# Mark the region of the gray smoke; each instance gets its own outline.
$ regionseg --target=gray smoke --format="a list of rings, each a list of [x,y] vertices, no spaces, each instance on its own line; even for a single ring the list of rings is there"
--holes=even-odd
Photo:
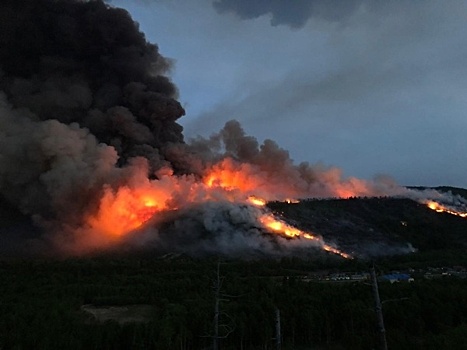
[[[318,198],[364,196],[401,195],[406,189],[398,185],[389,176],[379,176],[371,181],[367,181],[351,177],[345,178],[339,168],[326,166],[322,164],[310,164],[306,162],[295,164],[288,151],[283,149],[274,141],[268,139],[261,143],[255,138],[246,134],[237,120],[233,120],[226,123],[221,131],[212,135],[208,138],[199,137],[193,140],[186,146],[177,146],[177,149],[171,149],[167,154],[174,154],[173,158],[179,157],[180,154],[192,154],[185,157],[185,164],[190,164],[191,169],[202,169],[207,164],[215,164],[220,169],[226,169],[243,174],[244,183],[250,182],[255,195],[270,200],[283,200],[287,198]]]
[[[313,241],[302,238],[290,239],[280,235],[268,233],[258,222],[258,217],[264,214],[264,210],[250,205],[242,205],[226,202],[207,202],[200,205],[186,207],[180,211],[170,212],[156,218],[149,222],[126,241],[127,246],[149,249],[163,253],[176,251],[192,256],[215,255],[220,254],[231,257],[278,257],[298,254],[302,256],[319,254],[319,250],[323,244],[322,240]]]
[[[185,113],[176,99],[177,89],[165,75],[170,70],[171,62],[159,54],[157,46],[148,42],[125,10],[111,7],[100,0],[87,1],[69,0],[4,0],[0,9],[0,146],[0,194],[24,212],[46,220],[58,218],[69,223],[69,212],[75,217],[90,208],[104,184],[119,185],[127,174],[117,167],[132,167],[137,157],[143,157],[149,164],[149,176],[166,163],[162,145],[183,142],[182,127],[175,121]]]
[[[404,193],[399,196],[406,198],[409,198],[420,203],[425,204],[430,201],[434,201],[445,207],[447,209],[460,213],[467,213],[467,199],[458,194],[453,194],[451,190],[443,192],[434,189],[428,188],[424,189],[418,188],[408,188]]]
[[[268,14],[271,18],[271,25],[275,26],[280,25],[287,25],[293,28],[300,28],[304,26],[309,19],[316,18],[332,22],[343,22],[356,11],[363,1],[361,0],[296,0],[292,1],[282,0],[218,0],[213,3],[214,8],[220,13],[232,12],[242,19],[253,19]]]
[[[156,45],[148,43],[126,10],[111,7],[100,0],[87,1],[65,0],[7,0],[2,2],[0,17],[0,62],[1,74],[0,87],[5,93],[13,108],[26,108],[34,114],[34,118],[40,121],[55,119],[62,123],[69,124],[74,122],[88,129],[99,141],[112,146],[118,151],[120,164],[124,164],[131,157],[142,155],[150,159],[154,168],[158,167],[163,156],[159,151],[160,146],[169,142],[183,142],[182,129],[175,121],[184,114],[184,110],[176,100],[177,90],[165,75],[171,67],[171,61],[161,56]]]

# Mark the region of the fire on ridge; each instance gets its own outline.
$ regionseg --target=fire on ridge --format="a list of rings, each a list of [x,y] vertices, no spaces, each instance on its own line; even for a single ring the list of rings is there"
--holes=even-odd
[[[435,201],[430,200],[425,202],[428,208],[440,213],[446,213],[464,218],[467,218],[467,212],[458,211],[453,208],[448,207],[443,205],[442,204]]]
[[[132,188],[128,186],[120,187],[117,191],[107,190],[101,200],[98,213],[89,217],[87,222],[94,232],[104,235],[111,241],[118,242],[128,234],[139,228],[150,219],[163,211],[179,209],[175,197],[181,196],[177,191],[184,191],[184,205],[200,203],[211,201],[226,201],[234,203],[251,205],[260,209],[261,214],[256,217],[259,226],[268,232],[280,235],[288,239],[315,241],[317,247],[347,259],[352,257],[325,242],[322,237],[301,230],[288,224],[276,216],[265,207],[268,200],[243,193],[242,189],[223,185],[227,182],[220,179],[213,181],[213,174],[205,176],[204,181],[198,181],[193,178],[185,178],[171,175],[161,180],[149,180],[141,186]],[[300,201],[287,198],[283,200],[288,203],[296,203]],[[225,172],[223,173],[228,179],[237,175]]]

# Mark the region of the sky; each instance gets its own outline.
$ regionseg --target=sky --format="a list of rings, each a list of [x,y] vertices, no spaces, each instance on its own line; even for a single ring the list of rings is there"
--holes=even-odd
[[[173,65],[170,76],[179,89],[179,100],[187,111],[181,120],[186,141],[198,135],[207,136],[218,131],[228,120],[235,119],[241,123],[246,132],[260,140],[271,139],[287,150],[296,162],[320,163],[341,168],[344,175],[368,179],[381,174],[392,176],[399,184],[431,186],[447,185],[467,188],[467,161],[465,155],[467,148],[467,2],[459,0],[442,1],[296,0],[112,0],[110,5],[125,8],[139,24],[149,41],[158,45],[162,55],[172,59]]]

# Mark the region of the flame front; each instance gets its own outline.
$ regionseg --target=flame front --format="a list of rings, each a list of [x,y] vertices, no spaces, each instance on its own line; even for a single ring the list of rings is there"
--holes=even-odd
[[[106,190],[100,204],[100,209],[97,215],[89,218],[88,223],[92,228],[105,235],[117,237],[122,236],[134,230],[139,227],[156,213],[161,210],[166,209],[166,197],[153,191],[132,190],[127,187],[122,187],[115,193],[109,189]]]
[[[442,213],[446,213],[464,218],[467,218],[467,212],[456,211],[455,209],[451,208],[449,208],[437,202],[433,201],[430,200],[425,203],[428,207],[429,208],[437,212]]]
[[[284,235],[290,238],[303,238],[309,240],[315,241],[321,246],[323,250],[333,253],[347,259],[351,259],[353,257],[348,254],[343,252],[338,249],[326,244],[322,238],[301,230],[292,226],[277,218],[271,213],[266,213],[259,218],[259,220],[263,225],[266,228],[273,232]]]
[[[282,221],[277,219],[272,215],[272,214],[268,213],[261,216],[259,220],[264,226],[274,232],[279,233],[291,238],[303,236],[304,232],[296,228],[289,225]],[[313,240],[316,238],[310,234],[307,234],[308,238]]]
[[[277,193],[270,193],[271,189],[268,183],[258,177],[251,177],[244,174],[236,168],[232,168],[232,161],[224,161],[222,167],[215,165],[208,171],[201,181],[191,176],[180,177],[170,174],[163,176],[158,180],[150,180],[140,174],[129,184],[114,189],[110,187],[104,189],[97,214],[88,217],[86,221],[92,231],[108,238],[110,242],[119,241],[129,233],[136,230],[149,220],[164,211],[178,209],[188,205],[204,203],[210,201],[226,201],[234,203],[252,205],[260,209],[261,214],[256,218],[264,230],[291,239],[302,239],[315,242],[317,246],[324,250],[341,256],[345,258],[351,258],[351,256],[325,243],[321,237],[294,227],[273,215],[266,207],[267,200],[278,200]],[[285,197],[281,199],[288,203],[300,203],[289,196],[296,190],[287,190],[284,185],[280,191]],[[265,194],[266,198],[253,195],[255,191]]]
[[[250,196],[249,198],[248,196],[248,201],[252,204],[261,207],[265,206],[267,202],[263,199],[254,196]]]

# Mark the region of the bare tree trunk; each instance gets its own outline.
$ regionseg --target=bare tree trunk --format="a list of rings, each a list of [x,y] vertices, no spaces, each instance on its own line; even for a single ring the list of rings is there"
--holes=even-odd
[[[280,350],[281,348],[281,332],[280,315],[280,311],[277,307],[275,311],[276,317],[276,324],[275,322],[276,330],[276,350]]]
[[[386,338],[386,334],[382,310],[382,305],[380,299],[378,286],[376,276],[375,268],[372,265],[371,273],[372,285],[374,297],[375,305],[375,310],[377,318],[380,346],[381,350],[388,350]]]
[[[217,277],[215,287],[215,303],[214,324],[214,329],[213,346],[213,350],[218,350],[219,348],[219,310],[220,288],[220,262],[218,262],[217,267]]]

